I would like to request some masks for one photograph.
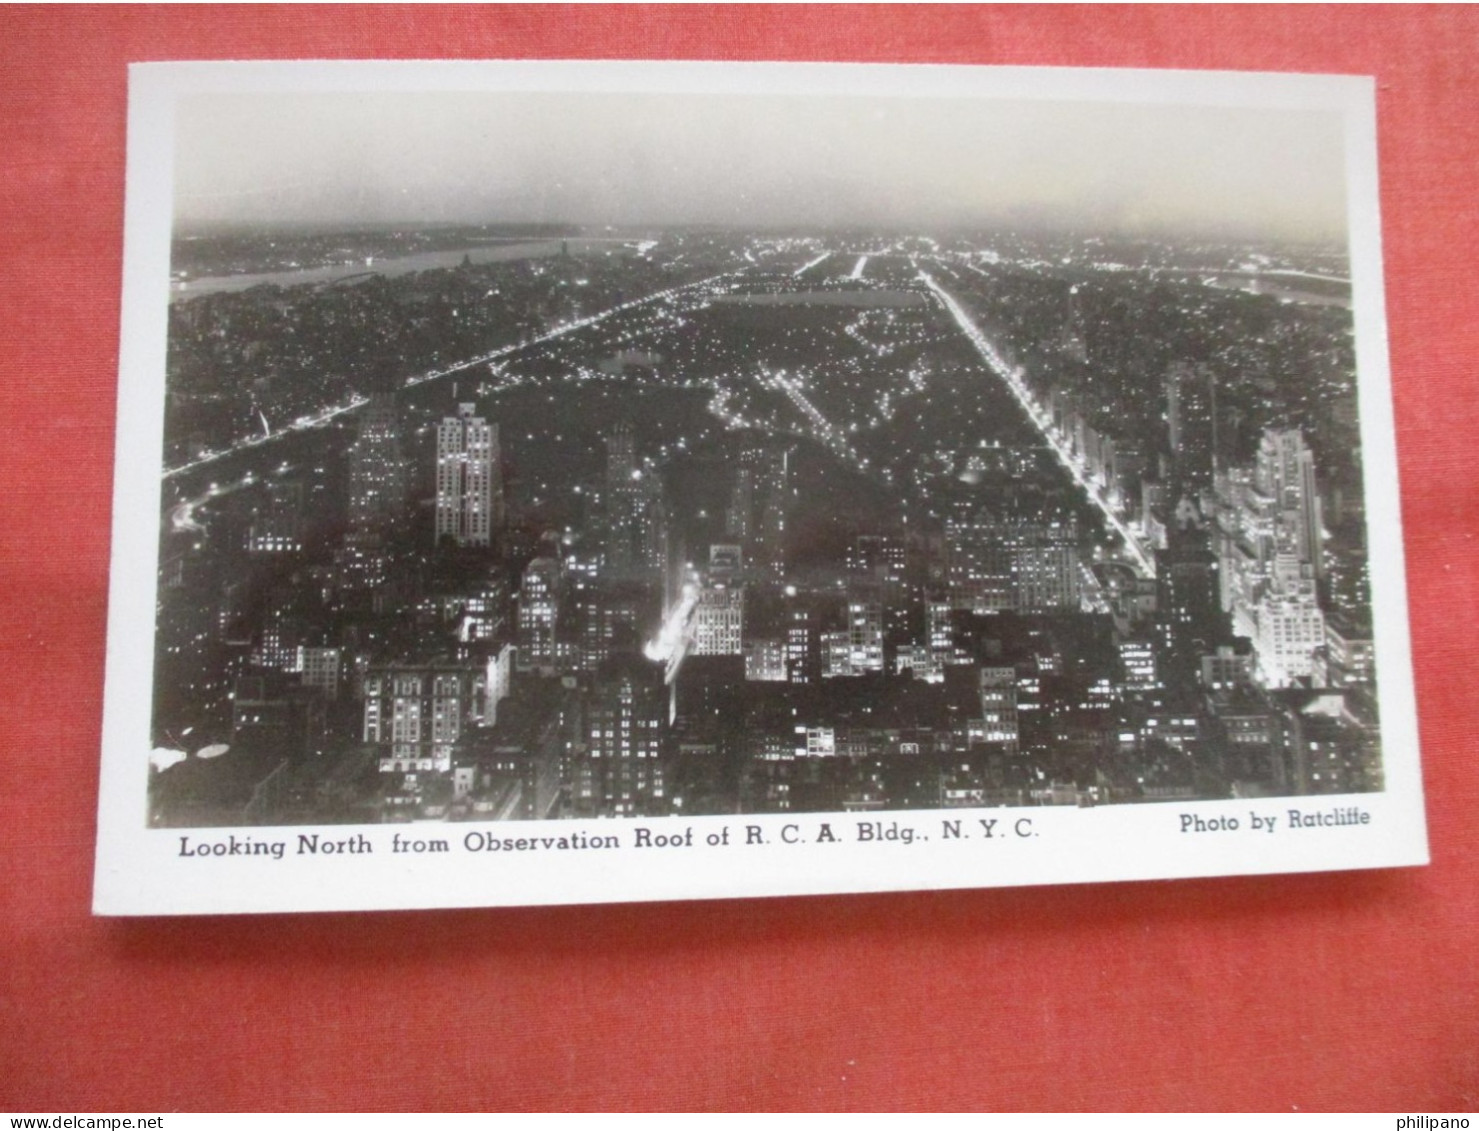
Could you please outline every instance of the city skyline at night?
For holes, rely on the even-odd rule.
[[[797,237],[685,228],[593,240],[579,230],[517,234],[479,227],[391,233],[270,232],[190,239],[189,255],[299,257],[310,281],[213,288],[229,272],[179,273],[170,317],[175,395],[166,416],[165,573],[154,742],[189,732],[233,753],[159,771],[152,820],[162,824],[637,816],[1131,802],[1382,789],[1349,306],[1337,249],[996,232],[988,239],[856,233]],[[455,238],[447,265],[402,273],[362,248],[400,238],[410,258]]]

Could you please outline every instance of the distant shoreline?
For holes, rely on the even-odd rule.
[[[354,262],[267,272],[204,276],[188,279],[170,278],[170,302],[185,301],[208,294],[238,292],[266,284],[284,287],[342,282],[374,275],[390,277],[427,270],[456,268],[466,262],[477,264],[556,256],[566,250],[577,252],[590,249],[586,245],[637,244],[645,241],[623,238],[582,237],[573,239],[556,238],[504,243],[494,247],[469,245],[461,248],[379,258],[369,257]]]

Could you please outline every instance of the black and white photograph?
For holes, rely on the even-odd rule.
[[[113,913],[562,902],[966,886],[1374,866],[1425,861],[1382,314],[1372,85],[1357,78],[951,68],[493,64],[163,65],[133,70],[123,369],[98,904]]]

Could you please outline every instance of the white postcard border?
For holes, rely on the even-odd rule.
[[[142,64],[131,68],[123,300],[107,664],[94,911],[108,915],[388,909],[690,899],[1024,885],[1354,869],[1424,864],[1428,861],[1400,530],[1400,502],[1383,301],[1373,81],[1352,76],[921,66],[506,61],[502,62],[291,62]],[[183,95],[208,91],[248,93],[363,89],[783,93],[1128,102],[1333,110],[1345,116],[1350,249],[1385,789],[1378,794],[1115,805],[1094,809],[1040,808],[487,823],[216,829],[149,829],[145,825],[157,570],[175,103]],[[395,852],[396,837],[447,843],[447,851]],[[637,847],[639,829],[649,836],[689,837],[691,845]],[[558,840],[617,837],[618,848],[557,847]],[[1294,812],[1337,821],[1290,830]],[[1255,813],[1277,818],[1273,833],[1251,826]],[[1221,826],[1217,831],[1182,832],[1186,819]],[[888,838],[888,829],[915,831],[912,844]]]

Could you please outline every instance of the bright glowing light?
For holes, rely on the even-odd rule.
[[[187,759],[188,755],[184,751],[166,748],[155,748],[150,754],[149,759],[151,766],[157,771],[162,771],[167,769],[171,766]]]
[[[693,611],[697,604],[699,594],[698,587],[692,583],[686,583],[683,588],[681,600],[672,610],[661,628],[657,637],[645,646],[644,653],[648,659],[657,662],[671,662],[680,649]]]

